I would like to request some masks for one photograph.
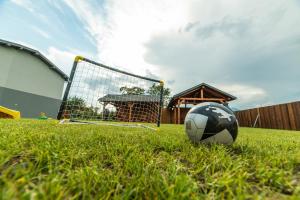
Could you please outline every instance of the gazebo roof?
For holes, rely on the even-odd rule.
[[[156,103],[160,102],[160,97],[155,95],[129,95],[125,94],[123,95],[113,94],[109,94],[105,96],[98,99],[99,102],[107,102],[105,103],[112,102],[139,102]]]
[[[209,92],[212,96],[220,98],[221,97],[225,99],[227,100],[225,101],[231,101],[237,99],[236,97],[230,94],[216,88],[212,86],[205,83],[202,83],[183,91],[173,96],[170,101],[168,105],[168,107],[172,107],[172,106],[176,101],[177,99],[190,96],[191,98],[193,94],[194,95],[203,88],[208,89],[208,94]]]

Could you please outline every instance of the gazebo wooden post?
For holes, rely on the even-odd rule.
[[[132,108],[134,105],[134,103],[129,102],[128,107],[129,105],[129,123],[131,121],[132,113]]]
[[[178,116],[177,121],[179,125],[180,123],[180,110],[181,100],[179,99],[177,103],[178,105]]]
[[[107,104],[107,103],[104,102],[103,105],[102,116],[102,120],[104,120],[104,116],[105,108]]]
[[[174,119],[174,124],[178,124],[177,123],[176,119],[177,120],[176,114],[177,110],[176,105],[173,107],[174,113],[174,117],[173,121]]]

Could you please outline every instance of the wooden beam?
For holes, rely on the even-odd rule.
[[[225,99],[221,98],[181,98],[178,100],[188,100],[186,101],[190,100],[195,101],[193,100],[200,101],[225,101]]]
[[[211,94],[216,96],[217,97],[224,98],[224,99],[228,96],[225,96],[209,88],[205,90],[207,91],[205,92],[211,93]]]
[[[200,92],[200,98],[204,98],[204,92],[203,94],[204,87],[201,87]]]

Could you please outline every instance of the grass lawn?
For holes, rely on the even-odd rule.
[[[204,145],[194,145],[189,142],[184,132],[182,125],[162,125],[160,132],[139,128],[117,127],[90,125],[60,125],[55,121],[45,121],[25,120],[17,121],[0,119],[0,199],[7,199],[92,199],[133,199],[137,198],[150,199],[200,199],[205,198],[214,199],[230,198],[247,199],[257,198],[266,199],[300,199],[300,132],[261,129],[241,128],[236,142],[231,146],[214,145],[209,147]]]

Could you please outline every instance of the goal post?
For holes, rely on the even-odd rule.
[[[111,122],[122,122],[118,124],[131,123],[140,123],[159,127],[161,122],[161,115],[163,103],[163,94],[164,82],[159,80],[154,79],[134,74],[113,67],[107,66],[89,59],[80,56],[76,56],[73,65],[70,76],[57,117],[57,119],[70,119],[70,121],[85,122],[98,122],[102,121]]]

